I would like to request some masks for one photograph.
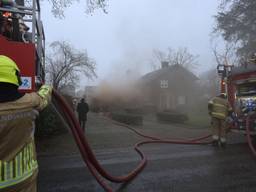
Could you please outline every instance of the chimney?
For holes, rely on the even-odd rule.
[[[161,65],[162,70],[164,68],[168,68],[169,64],[169,62],[167,61],[163,61],[162,60]]]

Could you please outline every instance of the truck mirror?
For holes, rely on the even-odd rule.
[[[225,71],[225,69],[223,65],[218,65],[217,68],[218,74],[223,74]]]

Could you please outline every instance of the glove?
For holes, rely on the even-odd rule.
[[[53,87],[52,89],[52,86],[47,85],[43,85],[43,87],[42,85],[38,92],[38,95],[44,99],[48,100],[49,101],[51,97]]]
[[[51,100],[52,89],[54,89],[50,86],[48,85],[45,85],[41,86],[41,87],[37,93],[41,98],[42,98],[40,104],[38,108],[40,110],[44,109],[50,102]]]
[[[52,89],[54,89],[50,86],[48,85],[45,85],[41,86],[41,87],[38,92],[39,95],[43,98],[45,98],[52,94]]]
[[[225,122],[230,123],[234,122],[233,121],[233,118],[229,116],[225,119]]]

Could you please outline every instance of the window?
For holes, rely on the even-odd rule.
[[[186,103],[186,97],[184,96],[178,96],[178,105],[185,105]]]
[[[160,87],[163,88],[168,88],[168,80],[160,80]]]

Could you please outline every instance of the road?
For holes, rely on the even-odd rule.
[[[212,192],[232,192],[252,192],[256,191],[256,184],[255,180],[256,170],[256,162],[242,136],[239,135],[229,136],[229,145],[224,149],[216,149],[209,145],[197,146],[186,145],[154,144],[143,146],[142,149],[147,156],[149,161],[142,173],[129,183],[123,185],[109,183],[116,191],[125,192],[199,192],[203,191]],[[39,192],[99,192],[103,191],[94,179],[82,161],[79,153],[68,153],[66,150],[65,153],[39,153],[39,164],[40,168],[39,175]],[[139,160],[138,154],[132,150],[132,145],[135,141],[140,140],[138,137],[131,139],[131,143],[125,141],[121,143],[116,139],[112,139],[112,143],[102,141],[100,146],[99,142],[92,144],[96,155],[104,167],[111,173],[115,175],[121,175],[127,173],[135,167]],[[127,137],[134,134],[126,130],[115,128],[108,122],[98,116],[91,116],[92,120],[88,122],[88,131],[87,135],[89,140],[96,139],[97,136],[102,138],[103,136],[110,137],[115,134],[106,135],[109,130],[112,134],[119,131]],[[192,131],[199,135],[206,130],[193,130],[186,128],[176,130],[176,132],[174,127],[168,134],[174,135],[173,131],[180,136],[179,132],[183,132],[184,136]],[[115,140],[120,144],[114,146]],[[112,128],[106,130],[106,127]],[[150,129],[144,130],[149,132]]]

